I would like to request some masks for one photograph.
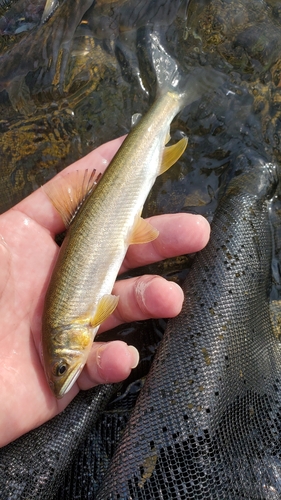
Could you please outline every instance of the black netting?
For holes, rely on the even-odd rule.
[[[35,499],[51,499],[54,492],[56,492],[66,470],[78,449],[82,445],[88,432],[95,424],[100,413],[113,395],[118,389],[118,385],[114,386],[104,386],[88,391],[80,392],[65,411],[41,427],[27,434],[0,450],[0,498],[13,500],[24,499],[28,500]],[[74,480],[78,487],[78,477]]]

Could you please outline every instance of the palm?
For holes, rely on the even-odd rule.
[[[12,210],[0,217],[0,233],[3,239],[0,249],[1,254],[0,289],[1,296],[0,307],[1,328],[0,333],[0,349],[2,361],[0,367],[0,375],[2,391],[1,419],[7,417],[6,430],[16,434],[24,432],[42,421],[42,414],[47,418],[56,413],[57,401],[52,395],[46,382],[40,358],[40,343],[41,321],[44,295],[52,263],[57,253],[57,247],[48,231],[24,214],[16,210]]]
[[[51,418],[64,409],[80,389],[86,389],[105,382],[116,382],[127,377],[136,362],[136,351],[118,340],[104,344],[98,342],[94,343],[86,365],[77,381],[63,399],[57,400],[50,391],[41,361],[41,324],[45,292],[59,250],[53,238],[55,234],[63,230],[63,225],[60,217],[43,191],[39,189],[12,209],[0,216],[0,398],[1,402],[0,423],[0,447]],[[116,282],[114,293],[120,296],[118,306],[112,315],[101,325],[101,331],[126,321],[140,320],[152,317],[169,317],[178,314],[181,308],[183,297],[182,291],[178,286],[159,277],[149,276]],[[154,217],[152,223],[159,231],[159,236],[154,242],[130,247],[122,269],[143,265],[168,257],[199,250],[206,244],[209,236],[208,224],[202,217],[185,214]],[[102,146],[74,165],[70,166],[68,170],[96,167],[97,171],[102,171],[111,159],[123,139],[118,139]],[[50,182],[57,182],[57,177]]]

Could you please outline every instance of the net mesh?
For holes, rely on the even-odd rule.
[[[88,432],[95,424],[99,415],[109,400],[119,387],[105,386],[88,391],[80,392],[73,402],[69,405],[65,411],[41,427],[27,434],[0,450],[0,490],[2,499],[50,499],[57,490],[63,475]],[[78,475],[75,484],[79,487]]]

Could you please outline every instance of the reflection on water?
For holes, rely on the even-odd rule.
[[[115,2],[86,0],[82,2],[78,0],[61,1],[58,7],[46,22],[37,22],[45,2],[36,2],[36,10],[34,3],[22,0],[6,2],[2,0],[0,25],[1,37],[0,52],[0,108],[1,112],[0,129],[1,167],[0,210],[4,211],[57,172],[98,145],[129,130],[131,116],[134,111],[145,111],[149,97],[140,72],[145,71],[145,79],[150,79],[145,67],[141,70],[138,58],[142,47],[138,48],[142,29],[149,30],[162,25],[164,32],[181,11],[181,0],[166,2],[148,2],[143,0],[135,6],[135,2],[122,0]],[[17,27],[20,18],[21,28]]]

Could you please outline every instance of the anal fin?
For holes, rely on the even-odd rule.
[[[174,145],[165,147],[163,153],[161,166],[159,175],[160,175],[166,171],[173,165],[176,163],[176,162],[181,156],[185,150],[187,146],[188,140],[186,137],[184,137]]]

